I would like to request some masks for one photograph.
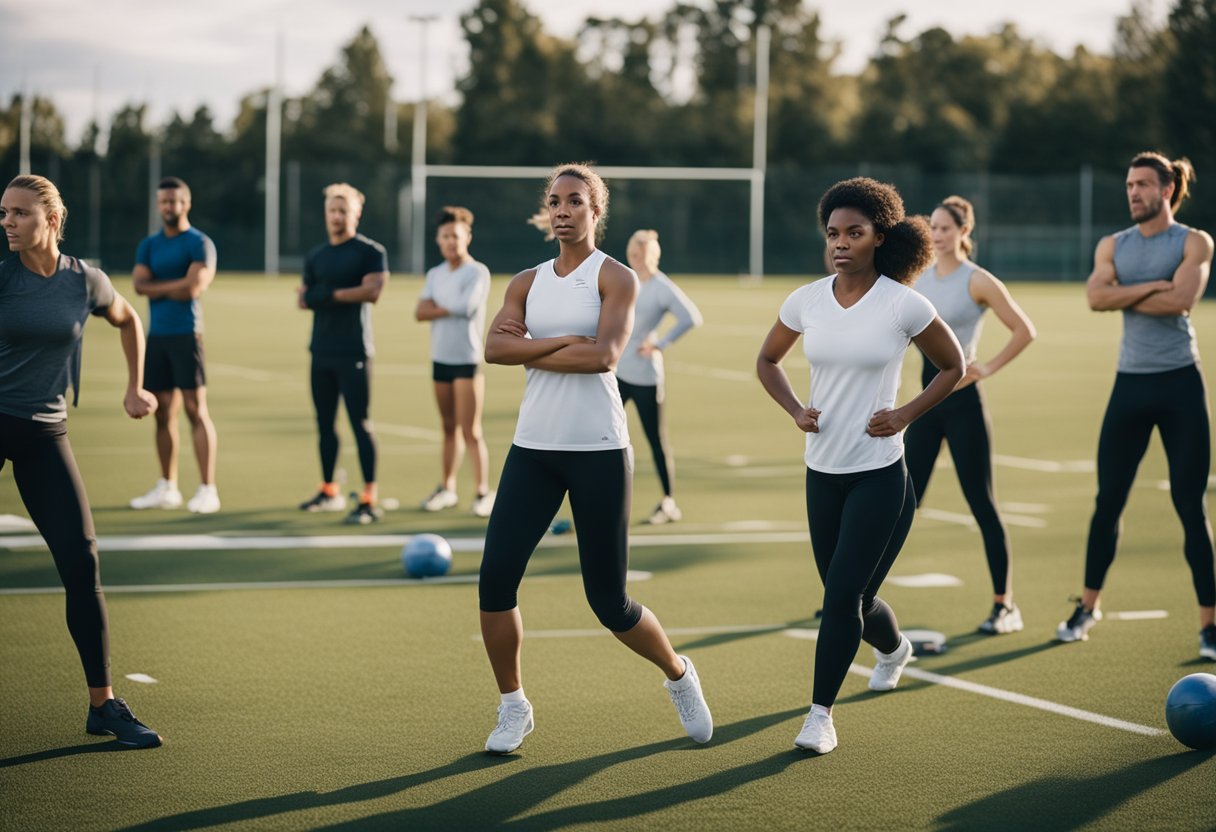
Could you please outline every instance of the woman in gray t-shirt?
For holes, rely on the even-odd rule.
[[[67,212],[56,185],[41,176],[19,176],[9,183],[0,200],[0,218],[11,255],[0,262],[0,469],[8,460],[26,510],[48,546],[65,589],[68,627],[83,665],[90,701],[85,730],[90,734],[115,735],[120,746],[142,748],[161,745],[160,735],[137,720],[123,699],[114,699],[110,676],[107,611],[100,584],[96,536],[86,493],[67,437],[65,393],[69,384],[79,393],[80,344],[84,325],[92,314],[119,328],[129,376],[122,406],[136,420],[155,412],[156,398],[143,389],[144,337],[139,315],[114,290],[105,273],[59,251]]]
[[[443,428],[442,480],[421,505],[425,511],[437,511],[457,505],[456,480],[463,444],[468,450],[476,484],[476,495],[470,509],[477,517],[489,517],[495,497],[488,484],[488,454],[481,423],[485,391],[482,369],[486,305],[490,287],[489,269],[468,253],[474,214],[464,207],[447,206],[438,214],[436,242],[445,261],[428,271],[415,314],[417,320],[431,322],[431,353],[434,390]]]

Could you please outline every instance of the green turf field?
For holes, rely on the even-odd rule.
[[[905,627],[931,627],[950,636],[949,653],[920,660],[894,693],[871,694],[862,675],[850,674],[834,712],[841,746],[820,759],[791,748],[809,703],[814,620],[821,593],[806,540],[800,435],[753,378],[754,355],[793,279],[746,286],[727,279],[682,279],[707,321],[668,353],[669,418],[684,522],[665,528],[638,527],[631,588],[696,661],[717,726],[706,747],[685,739],[657,671],[599,632],[582,594],[571,536],[554,538],[535,555],[521,593],[526,687],[538,726],[517,755],[492,759],[480,750],[495,720],[497,695],[478,635],[476,587],[471,581],[421,584],[402,580],[398,542],[309,549],[305,536],[438,534],[472,543],[455,555],[454,577],[475,577],[485,523],[466,512],[473,493],[465,464],[459,508],[434,517],[412,508],[434,487],[439,471],[438,421],[431,391],[426,327],[412,320],[421,281],[397,278],[377,308],[374,414],[379,434],[381,495],[402,503],[376,527],[351,530],[336,515],[304,516],[293,507],[312,493],[319,478],[305,352],[311,315],[294,309],[293,280],[222,276],[205,296],[210,401],[219,436],[219,515],[126,510],[157,476],[151,423],[132,423],[120,410],[124,374],[117,335],[99,320],[88,326],[81,407],[71,414],[70,435],[94,505],[110,611],[116,688],[167,742],[157,751],[110,753],[112,741],[86,736],[83,681],[57,593],[1,594],[0,829],[696,829],[1216,829],[1216,760],[1164,734],[1164,696],[1176,678],[1216,667],[1198,660],[1195,607],[1157,440],[1142,465],[1103,602],[1107,612],[1164,610],[1166,617],[1103,621],[1086,644],[1056,645],[1050,639],[1080,586],[1098,426],[1113,377],[1120,318],[1088,312],[1081,284],[1012,286],[1040,332],[1027,354],[986,384],[996,434],[997,486],[1013,544],[1016,597],[1028,624],[1023,633],[987,639],[973,634],[991,601],[978,532],[958,520],[968,513],[951,470],[940,468],[893,577],[941,573],[961,579],[960,587],[884,589]],[[524,372],[490,367],[486,427],[495,473],[513,432]],[[48,552],[0,536],[0,590],[58,586]],[[637,421],[634,517],[646,518],[660,493]],[[1216,306],[1203,304],[1194,317],[1210,366],[1215,355]],[[10,468],[0,472],[0,514],[22,513]],[[999,697],[1003,692],[1108,718],[1105,724]],[[181,490],[193,494],[198,469],[187,451],[181,461]],[[990,317],[981,356],[993,354],[1004,330]],[[358,485],[358,461],[346,440],[340,464]],[[787,363],[798,390],[807,387],[801,352]],[[301,536],[297,546],[257,548],[280,536]],[[159,680],[143,685],[123,678],[138,672]]]

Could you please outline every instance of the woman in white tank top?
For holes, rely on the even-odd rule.
[[[630,335],[639,282],[633,272],[595,248],[607,210],[608,190],[596,172],[582,164],[556,167],[545,188],[545,212],[560,247],[558,257],[515,275],[506,291],[503,306],[490,325],[485,348],[486,362],[526,367],[527,380],[514,440],[505,461],[488,527],[478,588],[482,637],[500,692],[497,724],[486,742],[486,751],[503,754],[516,750],[534,726],[533,710],[523,691],[520,663],[523,628],[516,597],[528,560],[568,494],[574,520],[585,592],[596,617],[619,641],[660,668],[667,678],[665,685],[687,734],[700,743],[712,735],[712,721],[692,662],[675,653],[656,616],[628,596],[625,586],[628,557],[628,527],[632,477],[632,456],[623,408],[613,372]]]

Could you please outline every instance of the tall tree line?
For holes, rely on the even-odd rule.
[[[1202,180],[1184,220],[1216,228],[1216,188],[1205,187],[1216,166],[1216,0],[1175,0],[1164,25],[1153,25],[1145,0],[1135,0],[1118,22],[1113,53],[1059,55],[1008,25],[989,33],[956,36],[939,27],[911,33],[903,16],[892,18],[863,71],[853,76],[836,70],[841,45],[823,36],[821,14],[802,0],[718,0],[675,4],[658,19],[591,18],[572,40],[555,36],[518,0],[482,0],[459,21],[469,48],[468,72],[458,80],[459,104],[430,106],[427,158],[432,162],[542,165],[573,158],[632,165],[746,166],[751,163],[756,27],[766,23],[772,30],[768,163],[779,171],[880,164],[932,172],[1071,173],[1083,165],[1117,171],[1135,151],[1148,148],[1191,157]],[[73,147],[52,100],[33,101],[33,157],[36,168],[60,178],[71,206],[88,206],[91,170],[100,170],[103,204],[98,253],[108,262],[125,263],[131,240],[146,230],[148,158],[155,142],[164,168],[194,183],[198,222],[224,227],[232,248],[260,252],[266,89],[244,95],[232,126],[221,128],[206,107],[153,130],[143,105],[128,105],[111,117],[105,157],[97,156],[97,124]],[[383,141],[386,108],[395,107],[401,137],[410,136],[413,109],[390,101],[391,79],[374,33],[363,27],[307,93],[284,104],[283,159],[301,165],[304,193],[311,194],[329,177],[358,178],[379,199],[395,205],[397,189],[408,177],[409,140],[390,152]],[[0,107],[0,172],[16,173],[20,99]],[[78,250],[85,245],[84,229],[75,228]],[[392,240],[396,223],[387,223],[381,234]]]

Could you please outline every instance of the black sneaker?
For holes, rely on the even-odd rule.
[[[1199,652],[1201,657],[1216,661],[1216,624],[1212,624],[1205,627],[1200,633],[1200,648]]]
[[[299,504],[299,510],[312,513],[319,512],[333,512],[345,510],[347,504],[345,498],[340,494],[328,495],[322,489],[311,499]]]
[[[1077,605],[1073,613],[1068,620],[1060,623],[1057,628],[1056,639],[1064,643],[1088,640],[1088,631],[1103,617],[1099,609],[1087,610],[1081,601],[1077,599]]]
[[[989,617],[978,625],[978,629],[982,632],[990,634],[1006,634],[1021,631],[1024,626],[1021,614],[1016,605],[1007,605],[1001,602],[995,602]]]
[[[383,511],[379,508],[368,502],[359,502],[356,508],[350,512],[345,519],[345,524],[356,525],[366,525],[377,522],[383,517]]]
[[[118,744],[132,748],[148,748],[157,747],[162,744],[162,739],[158,734],[136,718],[125,701],[121,698],[108,700],[99,707],[90,706],[86,723],[86,733],[93,735],[114,735]]]

